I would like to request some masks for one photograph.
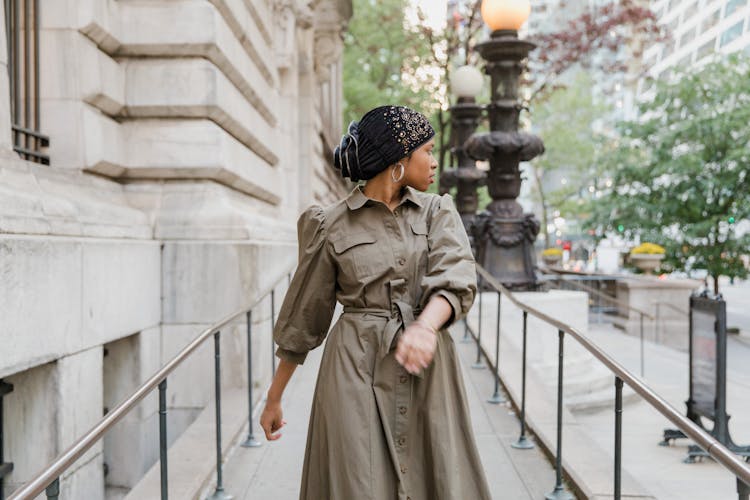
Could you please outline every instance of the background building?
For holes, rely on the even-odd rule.
[[[183,347],[206,326],[253,301],[259,292],[280,278],[296,259],[296,217],[305,206],[336,200],[350,188],[331,167],[331,148],[341,135],[341,34],[351,14],[351,0],[180,0],[135,2],[107,0],[6,0],[0,15],[0,336],[0,380],[14,388],[2,397],[3,462],[13,463],[13,470],[2,479],[5,493],[10,493],[51,460]],[[135,485],[158,458],[157,401],[151,396],[62,477],[62,499],[121,498]],[[168,380],[170,441],[177,441],[212,399],[212,353],[207,345]],[[222,334],[226,387],[245,387],[244,326],[238,325]],[[264,387],[271,371],[270,304],[261,305],[266,314],[256,314],[256,386]],[[210,460],[213,444],[206,438],[205,457]]]
[[[740,51],[750,54],[750,11],[747,0],[660,0],[652,2],[653,9],[659,20],[668,30],[670,37],[667,43],[652,47],[644,53],[644,64],[648,71],[648,75],[655,79],[665,79],[670,77],[673,69],[678,68],[682,70],[704,64],[716,53],[727,54]],[[652,84],[644,80],[641,84],[641,91],[647,94]]]

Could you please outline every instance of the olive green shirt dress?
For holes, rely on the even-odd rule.
[[[326,208],[311,206],[298,220],[299,262],[281,309],[274,333],[279,358],[302,364],[308,351],[320,345],[328,335],[318,375],[309,425],[300,496],[304,500],[470,500],[491,498],[474,440],[462,377],[453,341],[446,329],[440,330],[433,362],[417,376],[409,374],[395,359],[395,346],[404,326],[412,322],[434,293],[445,297],[454,311],[446,326],[467,314],[476,293],[476,270],[468,239],[451,197],[424,193],[406,187],[399,205],[393,212],[381,202],[367,198],[358,185],[346,199]],[[336,302],[343,304],[343,313],[328,334]]]

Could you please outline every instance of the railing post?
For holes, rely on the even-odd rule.
[[[655,322],[654,335],[655,339],[654,341],[658,344],[661,337],[661,313],[660,315],[661,308],[661,304],[657,301],[656,306]]]
[[[253,391],[252,368],[252,311],[248,311],[246,314],[247,326],[247,350],[248,402],[248,436],[241,446],[246,447],[256,447],[261,446],[261,443],[255,439],[254,435],[253,418]]]
[[[4,500],[4,477],[13,470],[13,463],[5,463],[4,458],[4,426],[3,413],[4,415],[3,402],[4,396],[12,392],[13,390],[13,385],[0,380],[0,500]]]
[[[469,332],[468,319],[469,318],[465,317],[463,323],[464,321],[464,335],[461,341],[463,343],[469,343],[473,340],[470,337]]]
[[[273,332],[275,328],[275,292],[272,288],[270,295],[271,305],[271,336],[272,358],[272,375],[275,375],[276,368],[276,364],[275,343],[273,339]]]
[[[493,396],[487,401],[492,404],[498,404],[507,402],[499,393],[499,359],[500,337],[501,315],[501,298],[502,294],[498,290],[497,295],[498,299],[497,304],[496,333],[496,340],[494,377],[495,381],[494,388]]]
[[[615,398],[615,446],[614,469],[614,500],[621,500],[621,476],[622,454],[622,398],[623,380],[616,376],[615,381],[615,387],[616,391]]]
[[[643,314],[644,313],[640,312],[640,374],[642,379],[644,376],[644,319]]]
[[[215,406],[216,442],[217,474],[217,485],[214,493],[209,498],[209,500],[227,500],[232,498],[224,492],[222,470],[222,456],[221,433],[221,372],[220,368],[221,364],[220,353],[220,333],[218,330],[214,335],[215,367]]]
[[[746,484],[740,478],[736,478],[737,484],[738,500],[750,500],[750,485]]]
[[[564,487],[562,483],[562,422],[563,400],[563,364],[564,330],[558,330],[558,379],[557,402],[557,439],[556,462],[555,466],[556,474],[556,484],[554,490],[545,496],[546,500],[573,500],[574,498]]]
[[[478,322],[478,326],[476,342],[477,346],[477,354],[475,363],[472,366],[472,368],[477,369],[482,369],[485,367],[481,362],[481,347],[482,325],[482,301],[483,303],[481,288],[480,284],[479,291],[479,301]]]
[[[45,489],[45,493],[48,500],[58,500],[59,496],[60,489],[59,482],[59,476]]]
[[[167,437],[167,409],[166,396],[167,380],[166,378],[158,384],[159,404],[159,440],[160,464],[161,500],[168,500],[168,470]]]
[[[522,352],[522,379],[521,402],[521,429],[519,438],[516,442],[511,444],[512,447],[518,449],[530,449],[534,448],[534,444],[525,436],[525,422],[526,376],[526,361],[527,357],[526,353],[527,339],[527,319],[528,315],[527,311],[523,311],[523,329]]]

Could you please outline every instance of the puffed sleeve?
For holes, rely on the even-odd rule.
[[[299,250],[298,266],[285,296],[273,334],[274,339],[278,347],[276,353],[278,357],[299,364],[303,363],[308,352],[322,343],[328,331],[333,315],[336,302],[335,290],[336,276],[336,269],[327,246],[327,231],[325,217],[322,207],[312,206],[302,213],[297,222]]]
[[[449,194],[444,194],[439,201],[439,207],[432,217],[428,237],[428,262],[427,271],[421,284],[425,305],[435,292],[447,299],[453,310],[452,317],[443,325],[446,327],[467,314],[473,303],[477,288],[476,269],[475,262],[464,226]]]

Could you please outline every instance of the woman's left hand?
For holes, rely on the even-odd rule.
[[[434,331],[419,322],[415,322],[406,327],[398,342],[395,355],[397,361],[411,374],[416,374],[431,364],[437,345],[437,336]]]

